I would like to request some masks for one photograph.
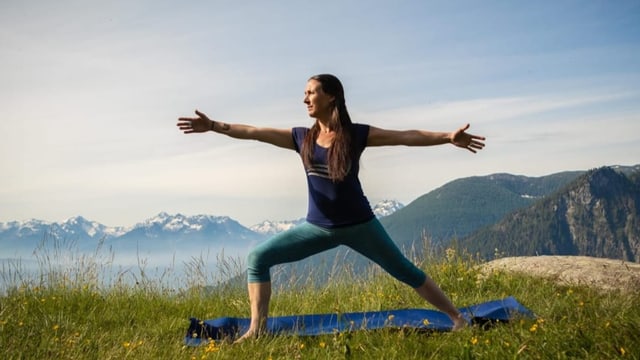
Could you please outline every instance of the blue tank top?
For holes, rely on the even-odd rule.
[[[369,129],[369,125],[357,124],[352,124],[352,141],[354,146],[355,154],[353,154],[351,167],[346,177],[341,182],[333,182],[328,175],[327,157],[328,149],[314,143],[312,167],[306,170],[308,189],[308,211],[306,219],[309,223],[327,228],[334,228],[358,224],[371,220],[374,216],[367,198],[364,194],[358,177],[360,157],[366,146]],[[301,127],[292,128],[293,138],[297,152],[300,153],[306,135],[310,129]]]

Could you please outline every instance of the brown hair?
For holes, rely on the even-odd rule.
[[[327,158],[329,176],[334,182],[344,180],[350,169],[352,160],[352,136],[351,132],[352,124],[351,119],[348,113],[345,102],[344,89],[340,81],[336,76],[329,74],[320,74],[311,77],[309,80],[314,80],[319,82],[324,93],[334,97],[331,121],[330,127],[335,131],[335,136],[332,144],[328,151]],[[320,127],[317,121],[306,135],[301,151],[301,155],[305,168],[310,169],[313,157],[313,151],[316,139],[320,131]]]

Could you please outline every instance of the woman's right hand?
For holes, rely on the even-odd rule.
[[[197,117],[179,117],[177,125],[181,131],[182,131],[186,134],[195,133],[200,133],[210,131],[214,129],[215,122],[207,117],[208,116],[198,110],[194,110]]]

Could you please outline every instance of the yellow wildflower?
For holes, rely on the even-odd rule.
[[[473,337],[472,337],[470,341],[472,345],[476,345],[478,342],[479,341],[477,337],[475,336]]]
[[[319,343],[319,346],[324,349],[326,347],[326,343],[322,341]]]
[[[572,289],[568,289],[566,292],[567,295],[572,295],[573,294],[573,290]]]
[[[214,352],[219,350],[219,349],[216,345],[215,341],[211,339],[210,340],[207,345],[205,349],[205,353]]]
[[[538,323],[534,324],[530,327],[529,331],[530,329],[530,332],[536,332],[538,328],[538,324],[536,324]]]
[[[124,348],[129,348],[131,344],[129,343],[131,342],[123,342],[122,345]]]
[[[53,331],[57,331],[59,329],[59,325],[57,324],[55,324],[52,328]]]

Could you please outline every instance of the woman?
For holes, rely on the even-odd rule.
[[[308,212],[305,223],[277,235],[255,247],[248,256],[248,288],[251,310],[250,328],[238,341],[258,336],[265,326],[271,294],[270,267],[277,264],[296,261],[340,245],[346,245],[377,263],[397,279],[413,287],[419,295],[451,318],[454,331],[466,326],[466,320],[434,281],[407,259],[393,242],[374,215],[364,194],[358,176],[360,155],[366,147],[391,145],[428,146],[450,143],[474,153],[483,148],[485,138],[466,133],[468,124],[451,133],[416,130],[399,131],[352,123],[346,107],[343,86],[335,76],[327,74],[312,76],[307,82],[304,98],[308,113],[315,121],[311,128],[298,127],[291,129],[257,128],[252,126],[219,122],[210,119],[204,114],[196,110],[196,117],[179,117],[178,128],[187,134],[212,131],[240,139],[253,139],[298,152],[302,159],[306,172],[309,193]]]

